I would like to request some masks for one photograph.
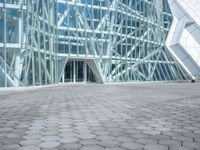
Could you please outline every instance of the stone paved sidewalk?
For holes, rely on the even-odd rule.
[[[200,84],[182,83],[136,83],[134,84],[78,85],[63,85],[38,89],[15,92],[17,91],[0,92],[0,150],[95,150],[187,150],[200,150]]]

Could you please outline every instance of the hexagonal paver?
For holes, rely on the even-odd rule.
[[[96,135],[87,133],[81,133],[83,134],[78,134],[80,135],[76,136],[82,139],[91,139],[96,137]]]
[[[24,146],[18,149],[16,150],[40,150],[40,148],[36,146]]]
[[[183,142],[183,146],[190,147],[188,148],[200,149],[200,143],[198,142],[199,143],[195,142],[185,141]]]
[[[97,145],[88,145],[81,147],[80,150],[104,150],[104,147]]]
[[[105,147],[112,147],[121,145],[121,142],[112,140],[104,140],[100,142],[97,144]]]
[[[103,150],[128,150],[126,148],[120,147],[108,147]]]
[[[100,141],[95,139],[81,139],[79,142],[80,144],[85,145],[97,144],[101,142]]]
[[[133,138],[126,136],[119,136],[115,138],[116,141],[125,142],[133,141],[132,142],[135,140]]]
[[[200,139],[200,106],[199,95],[200,84],[174,83],[156,83],[140,84],[136,83],[132,84],[78,85],[48,87],[19,92],[17,91],[0,92],[0,150],[21,150],[25,149],[30,150],[46,150],[73,150],[88,149],[96,150],[100,149],[113,150],[158,150],[198,150]]]
[[[6,145],[2,145],[0,148],[0,150],[16,150],[20,148],[21,147],[17,144],[10,144]]]
[[[61,138],[59,141],[62,143],[71,143],[78,142],[80,140],[78,138],[74,137],[63,137],[65,138]]]
[[[48,142],[44,142],[39,145],[39,147],[43,148],[47,148],[45,149],[50,148],[54,148],[59,146],[60,144],[60,143],[53,141],[46,141]]]
[[[62,132],[58,134],[59,136],[64,137],[71,137],[78,136],[78,134],[74,132]]]
[[[136,142],[142,144],[146,145],[147,144],[157,144],[158,142],[158,140],[154,139],[152,139],[148,138],[150,139],[144,138],[145,139],[139,138],[141,139],[137,139]]]
[[[60,137],[56,136],[45,136],[39,139],[42,141],[59,141],[60,139]]]
[[[168,150],[168,147],[163,145],[155,144],[149,144],[145,145],[144,149],[147,150]]]
[[[26,140],[36,139],[40,139],[42,136],[43,135],[36,134],[32,135],[28,135],[21,137]]]
[[[69,143],[67,144],[63,144],[57,148],[60,150],[78,150],[83,146],[81,144],[75,143]]]
[[[19,144],[23,146],[32,145],[30,146],[34,145],[37,145],[41,143],[41,141],[37,139],[33,139],[29,140],[24,140],[19,143]]]
[[[196,150],[193,148],[191,148],[183,146],[180,146],[176,147],[172,147],[168,149],[170,150]]]
[[[144,147],[144,145],[142,144],[131,142],[125,142],[120,146],[122,147],[133,150],[137,150],[135,149],[139,150],[137,149],[143,149]]]

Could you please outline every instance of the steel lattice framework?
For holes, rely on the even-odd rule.
[[[36,85],[49,84],[57,82],[57,54],[54,42],[56,37],[55,14],[55,8],[56,2],[53,0],[34,0],[8,0],[4,1],[0,0],[0,25],[1,29],[0,44],[0,85],[3,86],[17,86]]]
[[[19,86],[38,85],[58,83],[64,73],[65,64],[70,60],[81,60],[85,62],[94,74],[97,82],[115,82],[138,81],[182,80],[187,78],[183,70],[174,59],[168,51],[165,45],[166,38],[172,21],[172,17],[167,0],[56,0],[0,0],[0,86]]]
[[[96,63],[94,63],[99,69],[99,74],[101,74],[101,81],[107,82],[108,81],[141,81],[164,80],[170,80],[185,79],[178,65],[169,54],[165,46],[166,37],[172,20],[172,16],[167,1],[165,0],[116,0],[107,0],[101,1],[93,0],[58,0],[58,19],[57,23],[58,29],[58,52],[67,54],[68,58],[72,57],[85,58],[83,59],[93,58]]]

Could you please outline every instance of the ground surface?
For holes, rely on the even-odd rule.
[[[64,150],[99,150],[103,149],[110,150],[139,150],[143,149],[148,150],[200,150],[200,84],[182,83],[142,83],[140,84],[124,84],[102,85],[64,85],[24,91],[14,92],[16,91],[0,92],[0,150],[37,150],[41,149]]]

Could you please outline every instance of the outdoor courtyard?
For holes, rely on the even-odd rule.
[[[128,83],[126,84],[64,84],[39,88],[23,90],[16,90],[0,91],[0,150],[95,150],[190,150],[200,150],[200,83]]]

